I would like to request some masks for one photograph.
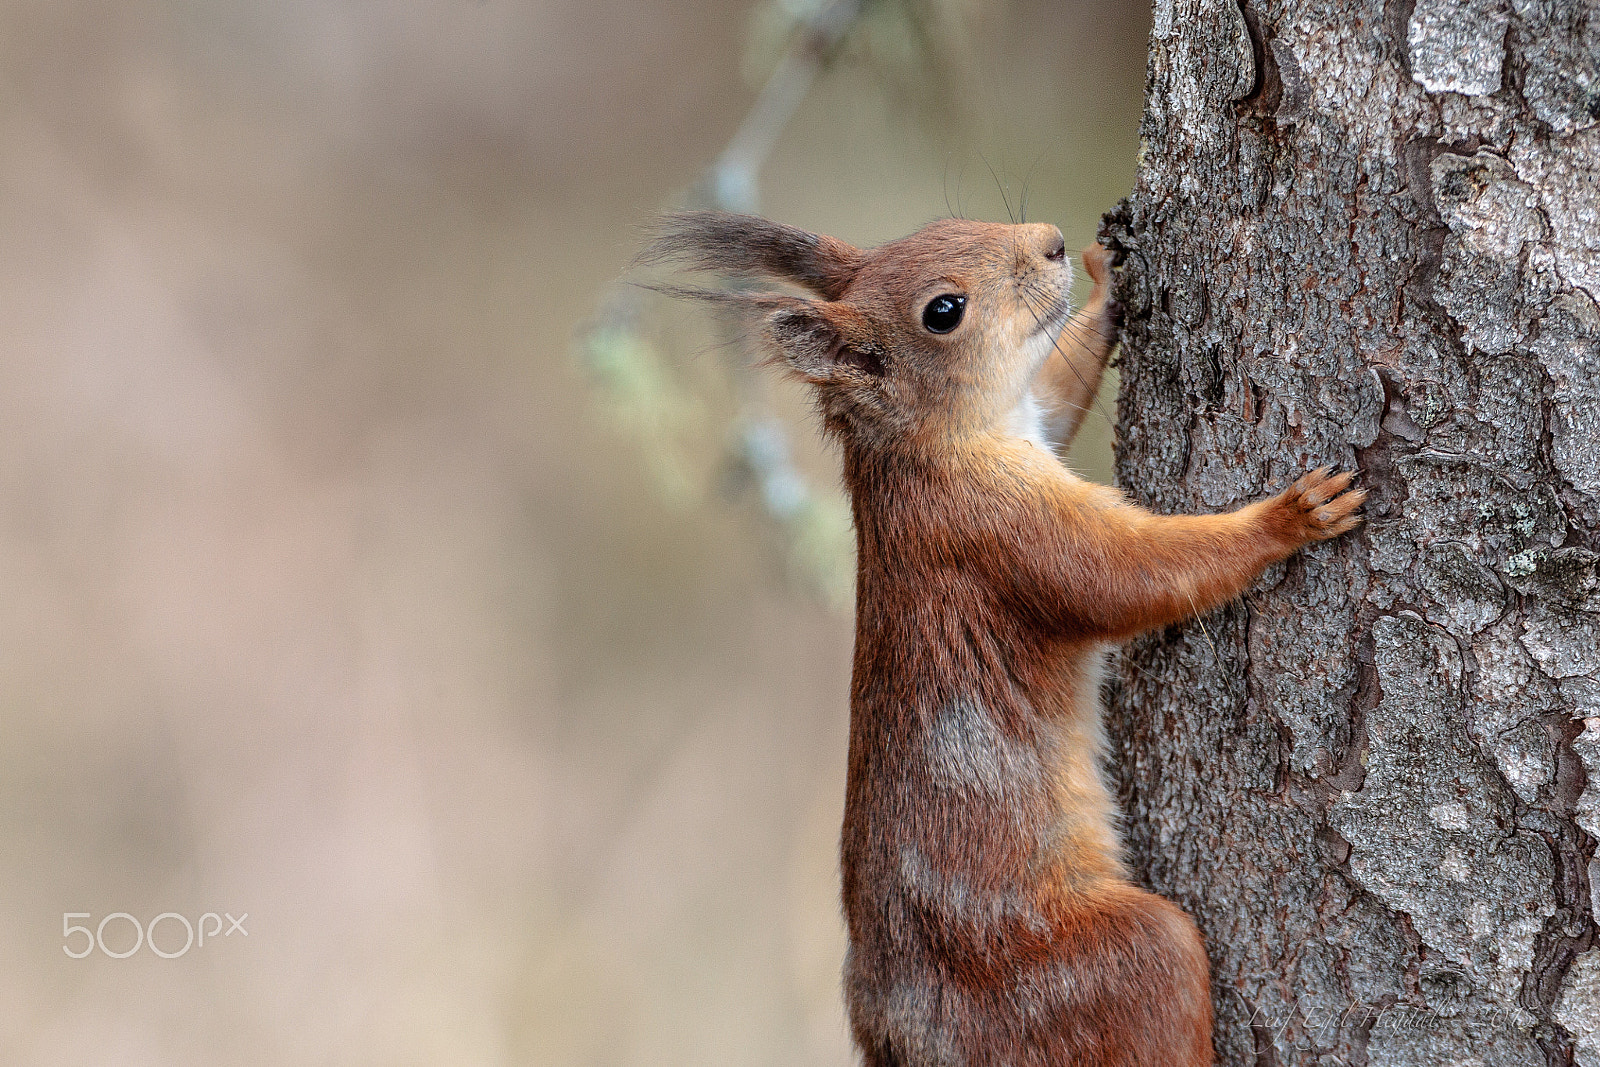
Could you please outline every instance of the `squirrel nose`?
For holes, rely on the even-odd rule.
[[[1049,227],[1050,232],[1045,241],[1046,247],[1045,258],[1053,262],[1061,262],[1065,259],[1066,251],[1063,235],[1057,227]]]
[[[1065,243],[1061,232],[1057,226],[1046,224],[1033,224],[1028,228],[1032,231],[1029,242],[1036,255],[1041,255],[1048,261],[1058,263],[1064,261],[1066,254]]]

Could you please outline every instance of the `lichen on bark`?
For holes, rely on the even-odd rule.
[[[1365,529],[1273,569],[1240,604],[1127,648],[1112,699],[1110,725],[1133,858],[1149,882],[1195,915],[1212,953],[1223,1064],[1600,1064],[1596,837],[1600,835],[1600,41],[1600,10],[1563,0],[1158,0],[1152,34],[1138,187],[1102,228],[1125,255],[1118,479],[1136,498],[1162,512],[1221,510],[1260,497],[1321,462],[1361,468],[1372,492]]]

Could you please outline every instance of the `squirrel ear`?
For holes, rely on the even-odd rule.
[[[763,274],[794,282],[830,300],[840,299],[859,267],[862,253],[844,242],[755,216],[717,211],[670,214],[659,221],[655,238],[639,258],[639,262],[685,261],[699,269],[731,274]]]
[[[822,384],[881,377],[885,369],[882,349],[873,339],[869,325],[858,311],[840,305],[809,301],[795,301],[790,305],[771,313],[765,323],[765,337],[780,359],[803,378],[815,384]]]

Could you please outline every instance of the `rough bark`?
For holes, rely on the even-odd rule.
[[[1600,1064],[1600,942],[1595,923],[1600,827],[1600,42],[1600,8],[1578,0],[1157,0],[1138,186],[1103,229],[1127,253],[1118,288],[1125,310],[1117,475],[1134,497],[1160,511],[1223,510],[1280,489],[1302,470],[1324,463],[1361,468],[1372,492],[1365,529],[1274,569],[1240,604],[1126,649],[1109,717],[1132,855],[1150,883],[1196,917],[1211,951],[1222,1064]]]

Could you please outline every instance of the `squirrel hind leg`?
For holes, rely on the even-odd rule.
[[[990,970],[996,959],[968,959],[974,971],[964,980],[935,982],[927,972],[921,981],[903,980],[878,995],[850,984],[853,1029],[864,1067],[976,1067],[1001,1064],[1058,1067],[1214,1067],[1208,964],[1197,930],[1188,916],[1168,901],[1124,883],[1113,883],[1108,890],[1056,917],[1057,939],[1039,957]]]
[[[861,1062],[861,1067],[911,1067],[895,1051],[891,1045],[885,1043],[876,1047],[864,1047]]]
[[[1055,1004],[1035,1007],[1053,1019],[1046,1042],[1060,1062],[1089,1067],[1137,1067],[1160,1064],[1170,1067],[1212,1067],[1214,1060],[1208,962],[1196,926],[1182,910],[1159,896],[1126,885],[1102,904],[1068,920],[1060,950],[1046,970]]]

